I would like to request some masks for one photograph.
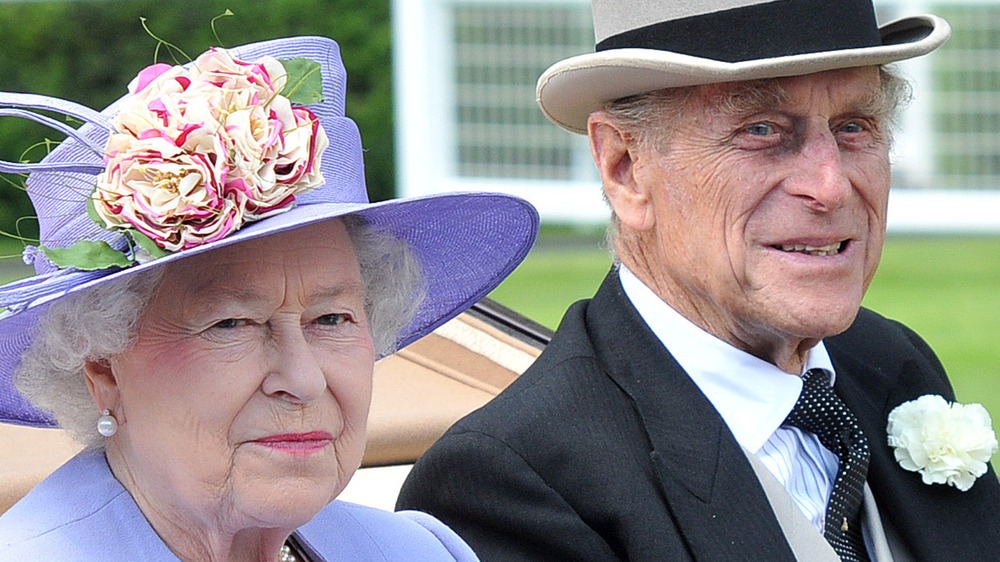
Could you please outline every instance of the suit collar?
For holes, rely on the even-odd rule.
[[[585,319],[587,332],[604,372],[632,401],[649,439],[651,457],[667,504],[697,559],[718,560],[733,555],[735,545],[751,559],[755,552],[770,560],[792,559],[791,551],[774,517],[762,516],[762,507],[770,505],[742,451],[714,408],[645,324],[623,291],[616,272],[611,271],[587,308]]]
[[[719,413],[739,444],[753,453],[757,453],[783,423],[795,405],[801,392],[802,382],[799,376],[786,373],[773,364],[757,357],[709,333],[676,311],[623,265],[618,272],[624,292],[645,323]],[[822,342],[818,342],[808,353],[803,371],[820,368],[833,373],[833,366]]]
[[[616,271],[607,277],[588,308],[586,320],[588,332],[606,373],[631,399],[644,423],[654,452],[672,476],[676,478],[694,495],[704,502],[711,501],[712,489],[718,470],[719,444],[725,427],[721,419],[701,393],[644,323],[622,289]]]

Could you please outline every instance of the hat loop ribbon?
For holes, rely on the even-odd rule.
[[[64,294],[71,289],[90,281],[108,275],[111,271],[105,270],[86,271],[74,269],[61,269],[49,273],[27,278],[7,285],[0,289],[0,307],[7,308],[0,316],[5,317],[22,311],[39,299],[51,300]]]
[[[110,130],[107,119],[101,114],[81,105],[54,98],[29,94],[0,94],[0,117],[11,117],[27,119],[39,123],[73,138],[95,154],[101,162],[87,161],[48,163],[20,163],[0,160],[0,172],[18,174],[23,174],[37,171],[56,172],[72,172],[92,174],[100,174],[104,169],[102,151],[94,146],[91,140],[82,135],[74,128],[48,116],[35,113],[28,110],[44,110],[51,111]]]

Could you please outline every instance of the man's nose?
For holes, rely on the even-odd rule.
[[[802,199],[814,212],[830,212],[843,206],[851,194],[853,187],[845,168],[841,149],[834,134],[824,123],[822,126],[814,125],[806,132],[796,163],[796,168],[786,182],[785,189],[791,194]]]

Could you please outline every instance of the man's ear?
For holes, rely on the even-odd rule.
[[[110,361],[106,359],[87,360],[84,365],[84,376],[89,391],[99,411],[107,409],[116,412],[117,416],[123,415],[118,410],[120,399],[118,382]],[[119,423],[125,422],[122,418],[118,418]]]
[[[637,159],[640,155],[638,148],[628,133],[621,128],[604,110],[592,113],[588,120],[588,134],[593,158],[600,173],[605,194],[616,215],[624,225],[636,231],[650,230],[655,223],[650,187],[637,176]]]

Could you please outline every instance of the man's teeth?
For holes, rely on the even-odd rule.
[[[779,246],[782,251],[791,252],[797,252],[804,253],[815,256],[827,256],[836,255],[840,252],[842,243],[836,243],[824,246],[814,246],[798,244],[792,245],[781,245]]]

